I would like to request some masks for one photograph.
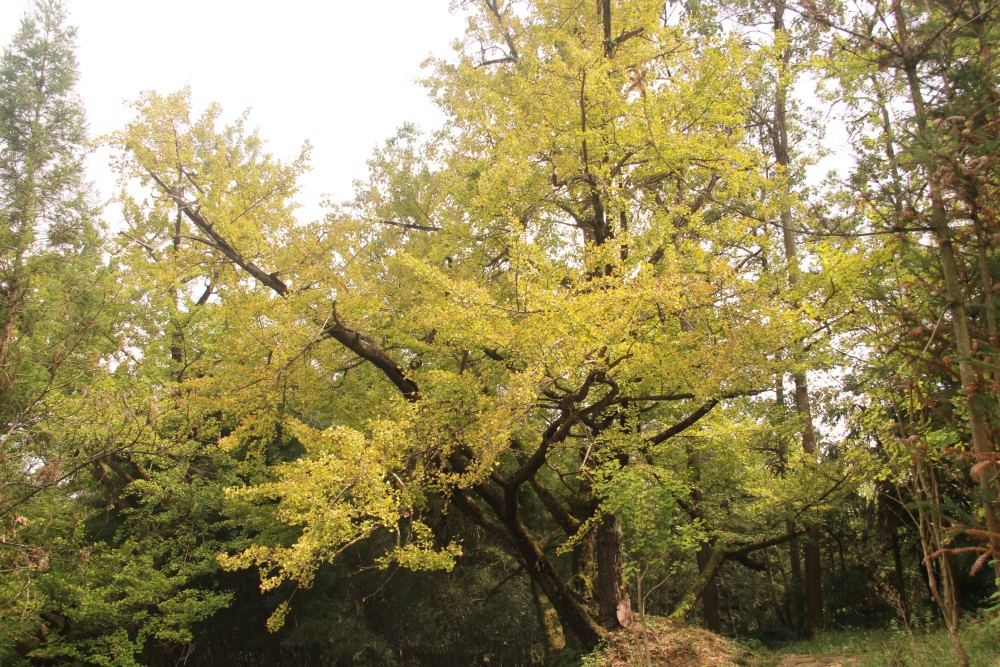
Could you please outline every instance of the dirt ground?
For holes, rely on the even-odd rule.
[[[633,667],[637,665],[648,665],[676,667],[737,667],[750,664],[749,651],[735,642],[701,629],[689,627],[660,618],[648,617],[645,623],[634,622],[631,628],[613,633],[600,660],[594,663],[595,667]]]
[[[587,663],[597,667],[634,667],[638,665],[652,665],[656,667],[745,667],[767,663],[773,665],[773,655],[764,660],[742,645],[702,629],[687,626],[656,617],[647,617],[645,623],[635,622],[630,629],[612,633],[605,648],[597,660]],[[824,655],[785,655],[775,667],[858,667],[861,662],[858,657],[845,654],[828,654]]]
[[[778,664],[778,667],[852,667],[860,664],[860,660],[856,657],[844,655],[790,655],[784,657],[782,661]]]

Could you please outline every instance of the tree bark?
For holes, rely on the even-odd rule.
[[[941,515],[941,497],[935,470],[919,452],[915,457],[914,484],[920,504],[918,508],[918,525],[924,557],[923,561],[931,594],[943,616],[960,667],[969,667],[969,658],[959,635],[961,611],[959,605],[953,568],[951,564],[945,529]],[[935,561],[939,564],[940,573],[936,572]]]
[[[707,539],[702,542],[696,556],[696,560],[700,577],[708,576],[700,593],[703,607],[703,617],[707,628],[715,632],[721,632],[721,627],[718,588],[714,574],[714,569],[709,573],[713,556],[713,543]],[[695,448],[687,446],[688,467],[693,476],[693,484],[690,492],[691,504],[691,514],[693,519],[705,523],[705,517],[701,504],[702,500],[701,481],[701,459],[700,452]],[[721,564],[720,560],[715,566],[716,568]]]
[[[812,524],[807,527],[807,540],[804,546],[804,575],[806,610],[806,632],[809,637],[823,625],[822,576],[819,543],[821,531],[818,525]],[[778,58],[778,78],[775,91],[772,141],[776,162],[783,168],[786,177],[790,163],[790,149],[787,128],[787,95],[790,84],[787,76],[791,63],[791,49],[787,44]],[[807,379],[803,373],[795,373],[794,378],[795,387],[794,400],[796,411],[802,420],[802,448],[807,455],[815,457],[817,449],[817,441],[812,419]],[[798,255],[790,205],[786,203],[781,212],[780,217],[787,270],[787,280],[789,287],[794,288],[798,281]],[[785,4],[778,2],[773,5],[773,28],[775,39],[782,37],[786,31],[784,20]],[[785,192],[786,196],[791,193],[786,181]]]
[[[469,496],[468,492],[456,491],[452,496],[455,505],[473,521],[497,539],[498,543],[523,565],[530,578],[538,585],[557,615],[566,639],[575,641],[578,645],[587,650],[595,648],[604,637],[604,631],[571,590],[525,525],[520,521],[515,512],[507,512],[501,495],[496,493],[483,483],[471,490],[490,508],[490,516],[486,513],[479,503]]]
[[[824,619],[822,598],[821,577],[820,546],[821,530],[819,524],[812,524],[807,527],[806,541],[804,548],[804,565],[806,604],[806,631],[808,636],[813,636],[815,632],[823,626]]]
[[[701,594],[703,609],[703,617],[706,627],[710,630],[717,633],[721,632],[721,618],[718,588],[715,576],[713,572],[708,578]],[[712,545],[706,541],[701,546],[696,556],[700,576],[704,575],[710,566],[713,553]]]
[[[522,524],[516,520],[504,522],[519,556],[525,564],[530,575],[538,584],[551,603],[566,631],[575,638],[584,649],[590,650],[596,647],[604,637],[602,629],[574,596],[544,553]]]
[[[724,561],[726,556],[725,543],[717,543],[712,550],[709,557],[692,586],[670,614],[670,619],[681,619],[694,604],[697,599],[702,595],[709,583],[714,583],[715,574]]]
[[[608,630],[630,627],[632,619],[632,614],[629,587],[624,577],[624,556],[622,542],[622,527],[613,514],[605,514],[601,519],[596,530],[595,549],[597,570],[596,593],[599,611],[598,616],[601,626]]]
[[[559,619],[558,614],[538,583],[532,578],[531,587],[539,623],[546,645],[546,656],[549,661],[566,648],[566,640]]]
[[[824,620],[822,592],[821,541],[821,527],[814,522],[806,527],[806,538],[803,548],[803,568],[805,592],[806,624],[805,628],[807,636],[811,636],[823,626]],[[803,422],[802,445],[804,453],[809,457],[815,459],[818,449],[816,436],[813,422],[807,382],[804,375],[795,374],[795,407]]]
[[[905,581],[905,571],[902,560],[902,555],[899,540],[898,531],[895,518],[893,517],[889,526],[890,547],[892,552],[894,565],[894,587],[899,598],[899,612],[903,617],[904,624],[909,628],[910,618],[909,605]]]
[[[970,301],[962,287],[961,272],[944,197],[944,191],[936,152],[930,150],[931,131],[929,127],[916,54],[916,48],[912,43],[908,20],[899,2],[893,6],[902,54],[902,68],[905,74],[913,107],[918,138],[926,148],[918,153],[929,188],[931,207],[930,221],[938,247],[938,255],[948,301],[957,352],[961,388],[966,400],[967,418],[972,437],[972,449],[977,458],[979,474],[978,483],[983,492],[983,507],[989,545],[994,554],[1000,554],[1000,516],[996,507],[998,492],[996,450],[991,434],[991,426],[980,375],[975,366],[975,356],[967,310]],[[994,555],[994,572],[1000,582],[1000,560]]]

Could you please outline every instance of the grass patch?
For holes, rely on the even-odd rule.
[[[774,653],[774,665],[785,655],[811,655],[832,654],[857,656],[861,658],[861,667],[934,667],[957,664],[948,632],[943,628],[915,632],[916,652],[903,630],[858,631],[830,631],[822,633],[812,640],[795,642],[784,646]],[[970,666],[975,667],[1000,667],[1000,628],[985,621],[974,620],[964,623],[960,635],[970,658]]]

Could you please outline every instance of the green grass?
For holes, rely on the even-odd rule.
[[[812,640],[795,642],[784,646],[774,654],[775,665],[784,654],[830,654],[855,655],[862,658],[862,667],[937,667],[957,664],[949,636],[944,628],[915,632],[917,651],[913,651],[909,639],[903,630],[864,631],[831,631],[822,633]],[[1000,628],[995,621],[993,625],[983,621],[971,620],[964,623],[960,634],[970,659],[970,667],[1000,667]]]

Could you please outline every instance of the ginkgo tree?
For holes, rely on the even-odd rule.
[[[382,560],[415,569],[450,567],[463,545],[437,539],[428,515],[461,511],[518,562],[556,613],[566,639],[592,648],[608,630],[630,623],[631,605],[622,526],[631,493],[643,501],[635,466],[669,470],[680,441],[738,399],[768,391],[787,370],[781,351],[809,335],[809,321],[780,297],[785,282],[764,269],[784,252],[760,227],[783,212],[787,187],[760,167],[767,160],[745,136],[760,59],[735,40],[704,38],[662,20],[662,2],[469,2],[474,20],[454,59],[435,61],[427,84],[449,120],[442,131],[424,142],[407,127],[371,160],[372,175],[352,203],[313,224],[294,222],[291,199],[305,156],[287,165],[272,159],[240,121],[222,127],[216,107],[194,117],[188,94],[147,95],[137,104],[138,118],[116,137],[123,173],[148,187],[149,198],[130,204],[133,246],[158,259],[147,266],[185,305],[171,316],[194,322],[205,305],[228,335],[189,357],[178,333],[174,361],[187,370],[184,401],[216,401],[231,407],[232,428],[219,433],[219,447],[238,447],[265,423],[287,447],[301,448],[301,458],[269,467],[267,481],[230,490],[233,503],[254,503],[294,530],[291,539],[265,539],[220,558],[226,568],[258,567],[264,590],[288,581],[309,585],[321,565],[375,532],[395,536]],[[238,409],[248,395],[268,396],[266,412]]]

